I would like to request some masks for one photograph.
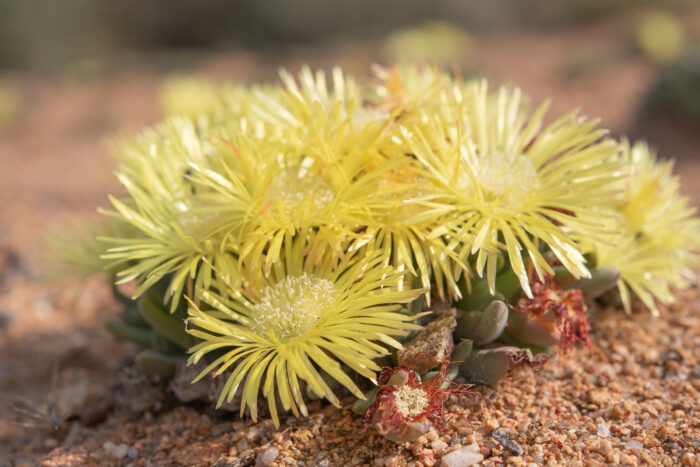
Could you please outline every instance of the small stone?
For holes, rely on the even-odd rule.
[[[456,310],[451,308],[448,312],[433,320],[413,338],[404,344],[403,348],[397,352],[399,366],[406,366],[413,369],[419,373],[422,373],[437,366],[448,357],[450,351],[454,345],[454,341],[452,337],[452,332],[456,326]]]
[[[479,463],[485,458],[480,452],[479,446],[475,443],[472,444],[463,448],[451,452],[442,457],[441,464],[444,467],[467,467]]]
[[[398,456],[391,456],[387,457],[381,458],[375,460],[373,465],[384,467],[394,467],[398,465]]]
[[[45,466],[63,466],[86,465],[90,465],[88,452],[85,448],[79,447],[59,447],[50,452],[40,465]],[[25,460],[21,458],[16,458],[13,463],[12,459],[10,464],[2,464],[5,465],[23,466],[37,465],[37,464],[25,462]]]
[[[430,449],[423,449],[420,453],[420,459],[423,463],[424,464],[430,466],[434,465],[436,461],[434,452]]]
[[[671,350],[661,354],[660,358],[663,364],[665,364],[671,361],[675,361],[678,362],[682,361],[682,357],[679,354],[679,353],[673,350]]]
[[[514,441],[505,433],[497,429],[495,429],[490,432],[490,436],[492,437],[516,456],[520,456],[524,453],[524,449]]]
[[[250,445],[247,439],[246,438],[242,438],[242,439],[238,441],[237,446],[239,452],[242,452],[247,450],[250,449]]]
[[[682,460],[683,465],[688,466],[694,466],[696,461],[696,455],[692,453],[688,452],[683,455],[681,460]]]
[[[609,427],[604,423],[599,423],[597,426],[597,436],[602,438],[606,438],[610,436],[611,434]]]
[[[604,407],[609,405],[610,398],[608,392],[604,390],[600,390],[598,391],[591,391],[589,394],[589,401],[594,404],[600,407]]]
[[[129,447],[125,444],[121,444],[117,446],[112,450],[112,455],[117,458],[120,459],[126,456],[128,452]]]
[[[138,452],[135,448],[131,447],[132,448],[129,448],[127,452],[127,456],[132,459],[134,459],[138,458]]]
[[[640,450],[644,447],[642,443],[638,441],[634,440],[630,440],[623,445],[627,448],[636,450]]]
[[[492,418],[486,421],[485,426],[487,430],[492,431],[498,428],[499,428],[499,424],[497,420]]]
[[[248,430],[246,434],[246,437],[249,442],[253,444],[260,440],[261,440],[262,436],[261,430],[259,426],[253,426],[248,429]]]
[[[109,454],[119,459],[120,459],[127,455],[129,447],[125,444],[117,445],[111,441],[108,441],[103,444],[103,449]]]
[[[213,426],[212,429],[212,436],[218,437],[219,436],[223,434],[231,431],[231,425],[232,424],[223,422],[224,423],[219,423]]]
[[[601,454],[605,456],[606,456],[612,452],[612,446],[609,440],[603,439],[604,440],[600,440],[597,446],[596,450]]]
[[[260,451],[256,459],[255,466],[258,467],[269,467],[275,460],[279,456],[280,450],[274,447],[270,447]]]
[[[431,448],[437,452],[439,453],[443,451],[447,448],[448,444],[443,441],[439,439],[432,442],[431,443]]]

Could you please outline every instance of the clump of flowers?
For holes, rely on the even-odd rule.
[[[297,78],[283,71],[283,85],[226,86],[174,83],[166,94],[186,97],[184,107],[160,125],[117,143],[118,177],[126,191],[112,198],[105,223],[92,232],[97,241],[75,251],[71,265],[108,271],[126,310],[107,326],[116,336],[136,342],[145,349],[136,358],[137,365],[166,379],[176,375],[189,353],[188,364],[203,365],[197,380],[220,375],[225,381],[216,405],[236,401],[256,419],[261,396],[276,424],[280,422],[279,402],[284,410],[305,416],[308,397],[322,397],[339,406],[343,393],[357,396],[368,423],[395,440],[407,439],[443,418],[446,396],[467,389],[450,383],[458,374],[473,383],[495,385],[521,364],[542,365],[551,346],[590,345],[585,301],[617,284],[628,310],[631,290],[651,309],[673,299],[672,288],[686,286],[698,256],[698,221],[679,192],[669,164],[657,162],[645,146],[616,142],[593,121],[571,112],[545,125],[546,103],[532,110],[519,90],[453,77],[438,67],[395,66],[375,69],[373,78],[357,82],[336,69],[329,75],[304,68]],[[402,346],[408,355],[435,352],[419,360],[436,366],[428,371],[408,366],[377,372],[396,363]],[[133,282],[133,296],[125,297],[120,286]],[[191,106],[201,91],[201,111]],[[442,361],[450,348],[456,349],[450,360]]]

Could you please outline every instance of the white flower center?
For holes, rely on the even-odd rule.
[[[335,309],[335,289],[333,283],[328,280],[305,274],[298,276],[289,276],[274,284],[263,289],[259,302],[252,307],[252,317],[261,335],[267,335],[271,329],[279,339],[285,340],[301,336],[310,330],[322,319]]]
[[[302,169],[298,171],[294,170],[288,170],[283,172],[272,181],[267,191],[267,197],[272,201],[282,200],[284,205],[284,210],[285,214],[288,218],[292,218],[297,212],[298,208],[304,203],[312,203],[311,212],[311,216],[316,216],[334,197],[334,193],[328,182],[319,176],[308,172]]]
[[[532,192],[540,186],[536,170],[529,158],[526,155],[500,152],[494,152],[483,159],[481,167],[476,175],[481,186],[492,195],[504,197],[507,202],[515,204],[523,202],[531,196]]]
[[[429,402],[427,395],[421,388],[411,388],[406,385],[402,385],[393,393],[395,397],[395,405],[398,412],[405,417],[418,415],[422,413],[427,406]]]

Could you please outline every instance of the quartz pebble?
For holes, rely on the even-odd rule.
[[[624,446],[630,449],[636,450],[640,450],[644,448],[643,444],[638,441],[634,440],[630,440],[624,444]]]
[[[129,450],[129,446],[122,444],[116,445],[111,441],[107,441],[103,446],[106,452],[110,454],[118,459],[120,459],[126,456]]]
[[[257,455],[255,463],[255,467],[268,467],[275,461],[278,456],[280,452],[276,447],[270,447],[263,450]]]
[[[439,439],[432,442],[431,443],[431,447],[434,451],[438,452],[442,452],[446,449],[448,445],[443,441]]]
[[[483,461],[484,457],[480,452],[479,446],[474,442],[470,445],[451,452],[442,457],[441,464],[444,467],[467,467]]]

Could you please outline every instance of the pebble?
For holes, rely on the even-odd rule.
[[[597,430],[596,432],[598,437],[605,438],[609,437],[611,435],[610,428],[604,423],[599,423],[597,426]]]
[[[511,451],[515,456],[520,456],[524,453],[524,449],[514,441],[505,433],[497,429],[495,429],[490,432],[490,436],[494,438],[497,441],[504,447]]]
[[[444,451],[447,447],[449,445],[443,441],[439,439],[434,441],[431,444],[431,448],[435,451],[440,452]]]
[[[486,429],[490,431],[491,431],[499,427],[499,424],[497,420],[495,419],[488,419],[485,424]]]
[[[608,405],[610,398],[608,392],[603,390],[598,391],[591,391],[589,394],[589,401],[594,404],[600,407],[604,407]]]
[[[231,427],[230,423],[218,423],[212,427],[212,436],[213,436],[217,437],[223,434],[231,431]]]
[[[612,446],[610,442],[610,441],[603,439],[604,440],[600,440],[597,446],[597,451],[601,454],[605,456],[606,456],[612,452]]]
[[[246,438],[242,438],[242,439],[238,441],[237,446],[239,452],[242,452],[247,450],[251,448],[250,444]]]
[[[480,452],[479,446],[475,443],[472,444],[463,448],[451,452],[442,457],[441,464],[444,467],[467,467],[479,463],[485,458]]]
[[[255,463],[255,467],[269,467],[275,460],[278,456],[280,452],[277,448],[273,447],[269,447],[261,451],[257,456]]]
[[[127,455],[129,449],[129,445],[123,444],[115,445],[112,441],[108,441],[103,444],[103,449],[104,448],[106,452],[119,459],[120,459]]]
[[[642,443],[638,441],[634,440],[629,440],[631,441],[628,441],[624,444],[627,448],[636,450],[640,450],[644,447]]]
[[[440,364],[449,354],[454,345],[454,341],[452,335],[452,331],[456,326],[456,310],[451,308],[448,312],[430,322],[414,337],[404,344],[404,348],[397,352],[397,358],[400,366],[406,366],[422,373]]]

